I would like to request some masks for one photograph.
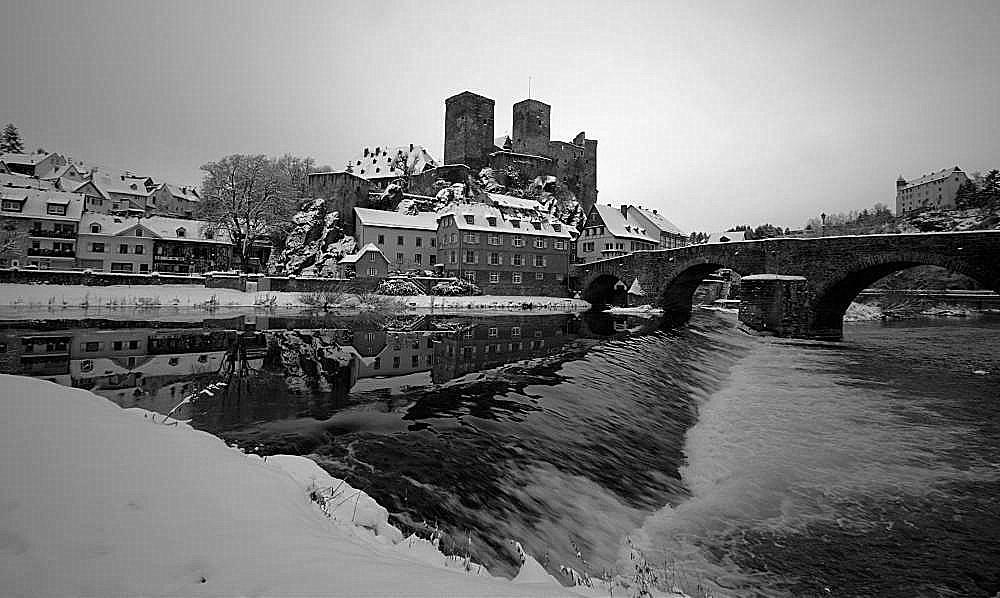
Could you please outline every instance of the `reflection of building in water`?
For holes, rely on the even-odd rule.
[[[40,377],[63,384],[68,384],[71,337],[67,332],[40,333],[32,330],[9,329],[0,331],[0,372],[19,374]]]
[[[434,383],[442,383],[468,373],[497,367],[507,363],[551,354],[575,338],[579,330],[579,322],[574,316],[530,316],[518,317],[504,316],[494,317],[487,316],[475,319],[475,323],[445,337],[436,345],[432,377]]]

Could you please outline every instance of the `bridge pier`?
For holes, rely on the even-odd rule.
[[[811,293],[807,279],[801,276],[788,276],[772,274],[745,275],[741,280],[741,301],[739,311],[739,319],[743,327],[756,333],[784,337],[793,337],[800,338],[813,336],[809,329],[811,321],[810,297]]]

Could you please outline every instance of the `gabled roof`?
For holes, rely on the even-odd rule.
[[[44,191],[38,190],[0,187],[0,198],[22,202],[22,212],[0,212],[3,217],[37,218],[42,219],[79,222],[83,206],[82,198],[78,195],[56,191]],[[66,215],[54,215],[47,212],[47,204],[66,205]]]
[[[901,189],[907,189],[928,183],[949,178],[951,176],[956,173],[964,173],[957,165],[954,168],[948,169],[947,168],[936,172],[924,175],[918,178],[907,181],[905,186]]]
[[[437,215],[432,212],[422,212],[416,215],[412,215],[391,211],[360,208],[355,208],[355,214],[362,225],[366,226],[409,229],[433,231],[437,231]]]
[[[459,204],[450,204],[438,211],[437,216],[438,220],[446,216],[454,216],[456,227],[461,231],[492,232],[570,239],[569,226],[551,218],[548,214],[541,212],[528,216],[517,217],[505,215],[501,210],[495,207],[480,203],[461,203]],[[466,219],[468,215],[474,221],[470,224]],[[489,224],[492,217],[495,226]],[[514,226],[515,221],[519,226]]]
[[[182,200],[196,202],[200,201],[200,197],[194,187],[182,186],[167,183],[163,183],[159,188],[163,188],[174,197]]]
[[[629,206],[629,212],[630,216],[634,216],[637,221],[648,226],[647,228],[654,227],[660,231],[677,235],[687,235],[682,230],[655,210],[649,210],[639,207],[633,206]]]
[[[51,182],[38,179],[24,175],[0,173],[0,187],[8,187],[47,190],[53,189],[53,185]]]
[[[345,256],[338,262],[347,264],[352,263],[356,263],[361,260],[364,255],[373,251],[377,253],[387,263],[389,261],[379,247],[373,243],[368,243],[357,252],[356,254]]]
[[[145,179],[124,177],[112,178],[114,177],[95,177],[92,181],[97,188],[106,194],[113,193],[123,195],[128,195],[145,197],[151,195],[144,183]]]
[[[718,232],[710,234],[707,243],[735,242],[740,241],[746,241],[746,231],[725,231],[723,232]]]
[[[0,155],[0,161],[9,164],[27,165],[34,166],[41,162],[51,155],[50,153],[36,153],[32,154],[16,153],[4,153]]]
[[[95,195],[105,199],[110,199],[106,191],[92,181],[85,181],[73,190],[74,193]]]
[[[595,204],[592,209],[597,211],[609,234],[618,237],[639,240],[659,244],[658,234],[652,233],[640,222],[636,219],[623,215],[620,208],[606,205]]]

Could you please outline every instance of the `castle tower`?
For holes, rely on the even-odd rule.
[[[513,105],[513,124],[512,128],[513,152],[543,156],[547,155],[549,142],[551,137],[550,126],[550,117],[551,107],[547,104],[537,100],[527,99]]]
[[[489,155],[494,149],[494,114],[495,100],[466,91],[446,99],[444,158],[444,165],[466,164],[474,173],[489,165]]]
[[[582,186],[582,197],[578,198],[584,210],[584,213],[588,213],[591,207],[597,203],[597,140],[584,139],[583,167]]]
[[[897,191],[901,189],[906,186],[907,182],[903,177],[901,174],[897,179],[896,184]]]

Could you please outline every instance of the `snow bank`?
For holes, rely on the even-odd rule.
[[[321,595],[326,596],[537,596],[566,595],[565,589],[549,584],[517,584],[442,567],[449,558],[432,555],[424,540],[400,541],[400,532],[387,523],[385,510],[364,494],[342,485],[354,504],[333,506],[329,518],[309,496],[310,490],[339,484],[313,463],[301,457],[257,458],[228,447],[218,438],[185,426],[155,424],[150,413],[139,409],[124,410],[91,393],[35,379],[0,374],[0,578],[5,596],[108,596],[112,595],[189,596]]]

